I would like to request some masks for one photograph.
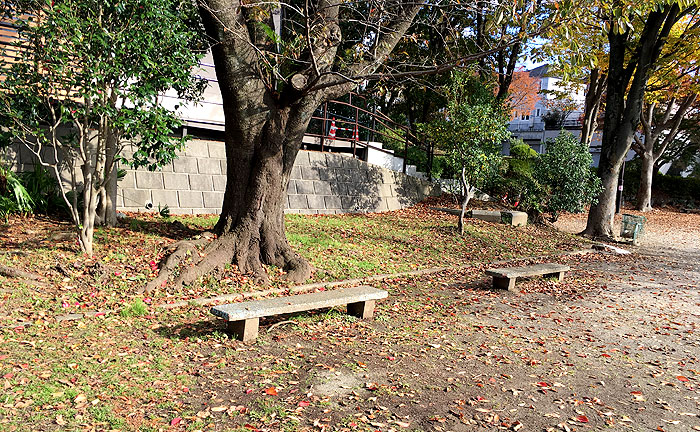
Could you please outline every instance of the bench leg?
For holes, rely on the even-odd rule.
[[[493,287],[497,289],[504,289],[509,291],[513,291],[515,287],[516,278],[507,278],[493,277]]]
[[[228,331],[234,335],[238,340],[245,342],[249,342],[253,341],[257,338],[259,325],[259,318],[253,318],[249,319],[236,321],[228,321]]]
[[[542,277],[547,278],[554,278],[558,281],[562,281],[564,278],[564,276],[565,272],[558,272],[556,273],[546,274]]]
[[[355,316],[362,319],[371,319],[373,316],[375,304],[375,300],[369,300],[364,302],[349,303],[347,306],[347,313],[350,315]]]

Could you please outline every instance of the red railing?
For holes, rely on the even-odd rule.
[[[395,141],[401,142],[403,147],[403,161],[402,172],[406,174],[406,166],[408,162],[409,148],[414,147],[425,152],[430,165],[432,165],[432,153],[423,140],[413,134],[407,126],[399,124],[375,109],[371,111],[366,108],[366,98],[355,93],[350,93],[347,102],[338,100],[332,100],[325,103],[319,108],[321,114],[312,116],[312,121],[322,122],[318,132],[312,132],[313,123],[305,135],[318,138],[321,151],[330,150],[337,141],[350,142],[353,157],[358,157],[358,149],[372,149],[393,156],[397,155],[392,151],[372,145],[371,142],[380,141]],[[334,137],[330,132],[331,123],[336,125],[338,131],[353,133],[350,137],[340,135],[348,135],[336,132]],[[365,100],[365,108],[353,104],[353,98]],[[365,116],[370,124],[366,124],[360,121],[361,114]],[[338,107],[344,107],[346,112],[354,115],[350,116],[344,115]],[[359,138],[365,136],[365,141]]]

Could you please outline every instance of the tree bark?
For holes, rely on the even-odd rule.
[[[697,94],[691,94],[685,97],[677,104],[674,96],[667,103],[666,109],[662,115],[655,115],[656,103],[650,103],[648,110],[643,110],[640,117],[644,139],[636,139],[632,147],[642,160],[642,169],[640,175],[640,182],[637,194],[636,209],[642,211],[652,211],[651,201],[653,176],[658,169],[658,161],[678,134],[681,123],[685,115],[697,99]],[[661,138],[665,131],[665,137]]]
[[[341,29],[338,23],[341,3],[320,0],[314,8],[306,8],[308,23],[315,37],[308,37],[307,61],[295,63],[301,69],[295,72],[308,77],[306,88],[300,89],[290,85],[278,86],[277,77],[270,79],[264,70],[265,64],[258,55],[260,47],[255,37],[255,17],[243,2],[226,0],[208,0],[200,3],[200,14],[209,37],[216,42],[212,48],[215,70],[222,96],[225,124],[225,136],[227,167],[227,182],[221,216],[213,231],[219,236],[205,248],[199,261],[183,270],[173,283],[177,286],[190,284],[203,275],[231,263],[244,273],[250,273],[264,281],[268,278],[263,265],[271,265],[285,270],[287,279],[294,282],[305,281],[311,274],[311,265],[292,250],[285,236],[284,213],[288,180],[305,132],[315,109],[324,101],[347,93],[357,84],[344,78],[342,74],[331,73],[342,37]],[[398,3],[396,15],[382,27],[393,30],[383,32],[377,39],[369,59],[349,67],[348,76],[373,72],[388,56],[405,32],[422,5],[422,1],[408,4]],[[194,248],[194,242],[187,241],[170,249],[168,257],[162,260],[158,277],[147,285],[147,292],[166,283],[179,259]]]
[[[105,149],[105,174],[104,186],[100,192],[100,198],[97,211],[97,217],[102,225],[109,227],[114,227],[117,223],[116,209],[117,187],[117,169],[116,158],[118,151],[118,138],[113,132],[111,128],[106,138]]]
[[[648,211],[652,209],[651,203],[652,189],[652,182],[655,165],[655,160],[652,153],[646,152],[640,154],[641,160],[641,168],[639,189],[638,189],[636,198],[637,210],[644,211]]]
[[[589,146],[597,127],[597,119],[601,104],[603,94],[605,93],[607,82],[607,75],[597,68],[593,68],[589,76],[589,85],[585,96],[584,117],[582,127],[581,142]]]

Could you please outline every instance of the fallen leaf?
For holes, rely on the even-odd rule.
[[[584,415],[580,415],[576,417],[575,416],[575,421],[576,421],[580,423],[588,423],[589,421],[589,419]]]
[[[276,396],[278,395],[277,389],[273,386],[268,388],[264,391],[267,395]]]

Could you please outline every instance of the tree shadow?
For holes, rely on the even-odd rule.
[[[223,319],[213,318],[192,323],[175,324],[171,326],[163,325],[154,331],[161,336],[170,339],[208,338],[217,333],[219,334],[224,333],[230,338],[233,336],[227,331],[227,323]],[[327,316],[335,312],[346,316],[342,309],[334,308],[324,308],[286,314],[283,314],[260,318],[259,332],[263,334],[267,333],[271,330],[278,324],[292,320],[294,324],[298,325],[305,321],[323,320]],[[298,317],[300,321],[293,320]]]
[[[194,229],[189,227],[178,220],[169,221],[162,219],[146,220],[127,216],[121,219],[119,225],[116,229],[121,229],[169,238],[175,240],[182,240],[193,237],[207,231],[206,229]]]

